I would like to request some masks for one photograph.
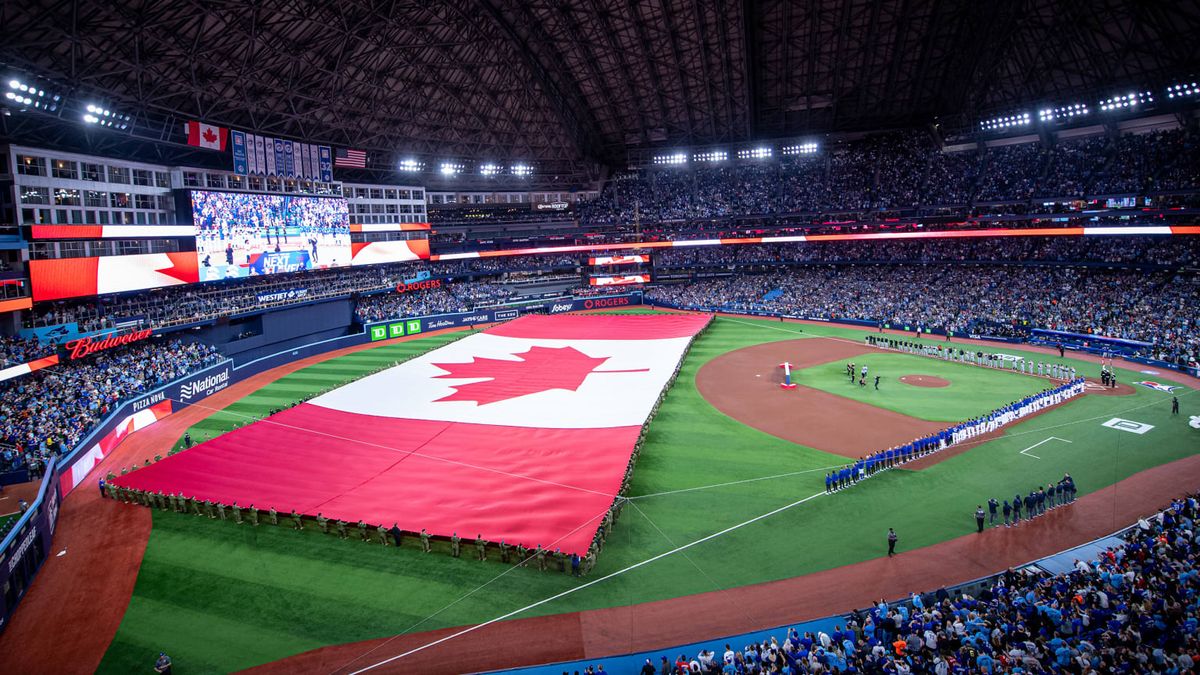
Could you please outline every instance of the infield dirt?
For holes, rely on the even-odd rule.
[[[805,386],[801,381],[795,389],[783,389],[778,385],[784,380],[779,364],[787,361],[796,370],[831,362],[850,360],[877,350],[848,341],[824,338],[808,338],[760,344],[729,352],[711,360],[698,371],[696,379],[697,389],[707,401],[724,414],[763,432],[803,445],[850,458],[858,458],[868,453],[905,443],[944,428],[946,424],[922,420]]]

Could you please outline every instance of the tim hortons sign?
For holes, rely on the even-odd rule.
[[[64,346],[68,353],[68,358],[72,360],[82,358],[98,352],[148,339],[153,334],[149,328],[120,335],[111,334],[97,338],[93,336],[85,337],[67,342]]]

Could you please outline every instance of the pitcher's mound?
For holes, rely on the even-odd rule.
[[[939,377],[928,375],[906,375],[899,378],[901,382],[912,386],[937,388],[950,386],[950,381]]]

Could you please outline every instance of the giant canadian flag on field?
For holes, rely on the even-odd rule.
[[[365,523],[472,540],[476,537],[583,554],[618,492],[638,435],[692,340],[709,318],[690,315],[620,316],[527,316],[454,342],[118,479],[118,484],[240,505]]]

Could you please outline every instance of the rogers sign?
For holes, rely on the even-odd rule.
[[[439,288],[443,285],[441,280],[427,280],[411,283],[398,283],[395,289],[397,293],[402,293],[421,290],[427,290]]]
[[[150,328],[121,335],[110,334],[98,340],[90,336],[70,341],[65,344],[65,348],[68,352],[68,358],[72,360],[82,358],[95,353],[116,347],[147,339],[153,334]]]
[[[585,309],[602,308],[625,306],[632,304],[629,296],[622,296],[618,297],[586,299],[583,304]]]

